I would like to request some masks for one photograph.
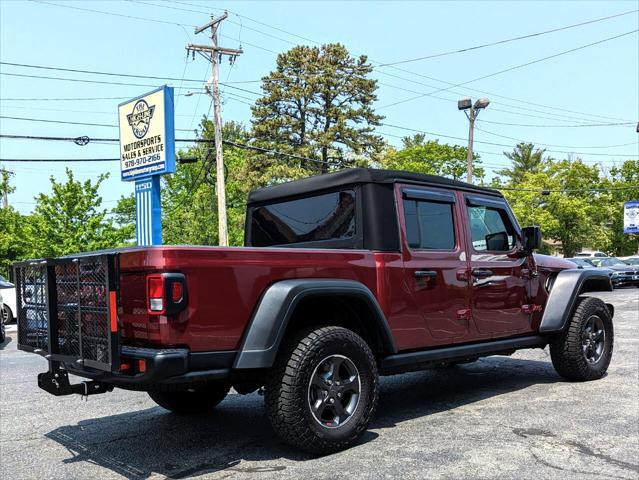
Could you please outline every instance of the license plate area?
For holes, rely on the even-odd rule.
[[[116,254],[101,254],[23,262],[15,265],[18,336],[18,348],[44,355],[48,360],[60,361],[107,371],[117,371],[119,367],[117,316],[117,291],[118,267]]]

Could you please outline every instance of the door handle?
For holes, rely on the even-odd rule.
[[[478,269],[473,269],[472,272],[473,277],[480,279],[489,278],[487,277],[493,276],[493,272],[491,270],[483,268],[476,268]]]
[[[437,275],[437,273],[438,272],[434,271],[416,270],[414,273],[415,278],[420,279],[424,279],[428,280],[429,279],[436,279]]]

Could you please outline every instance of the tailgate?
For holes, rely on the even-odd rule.
[[[16,290],[18,337],[18,349],[43,355],[49,360],[65,362],[106,371],[117,371],[119,367],[117,312],[118,268],[118,255],[110,253],[21,262],[14,266]]]

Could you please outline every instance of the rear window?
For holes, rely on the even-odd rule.
[[[356,198],[354,190],[342,190],[338,191],[301,199],[271,204],[253,208],[251,219],[251,244],[258,247],[322,241],[345,240],[354,237],[356,233]]]

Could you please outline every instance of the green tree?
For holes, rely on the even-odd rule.
[[[515,190],[503,190],[521,225],[540,225],[545,241],[553,240],[559,244],[560,251],[569,258],[586,246],[593,246],[606,235],[606,220],[609,214],[606,194],[596,190],[602,187],[602,179],[598,167],[584,164],[581,160],[573,161],[564,160],[548,163],[545,169],[535,172],[526,172],[516,184],[510,184]]]
[[[15,262],[25,258],[28,250],[28,240],[25,234],[25,225],[27,217],[16,211],[12,206],[5,208],[0,208],[0,274],[6,278],[9,276],[9,272],[11,265]],[[4,191],[7,195],[15,192],[15,187],[11,186],[10,181],[10,173],[4,169],[0,171],[0,197]]]
[[[285,53],[278,55],[276,69],[262,79],[264,96],[258,99],[253,109],[253,133],[258,144],[275,149],[323,161],[319,163],[300,161],[293,169],[292,175],[296,176],[295,167],[312,173],[329,171],[329,166],[353,165],[359,157],[369,158],[379,153],[384,145],[383,139],[373,133],[374,127],[380,124],[382,117],[374,113],[373,106],[376,96],[377,81],[366,77],[373,70],[366,56],[352,57],[342,44],[330,44],[319,47],[297,46]],[[274,162],[265,162],[264,168],[272,167]],[[283,174],[281,166],[278,173]]]
[[[620,166],[611,167],[608,176],[604,179],[603,186],[611,189],[602,195],[603,203],[606,208],[605,231],[594,246],[599,249],[620,256],[635,254],[639,251],[639,235],[627,234],[623,233],[623,211],[625,202],[639,199],[639,188],[632,188],[639,185],[639,160],[627,160]]]
[[[163,213],[163,243],[171,244],[218,245],[217,197],[215,193],[216,174],[215,169],[215,144],[202,142],[179,153],[182,158],[198,158],[197,162],[186,164],[179,162],[175,173],[163,177],[162,201]],[[248,193],[255,181],[250,179],[248,173],[248,160],[251,154],[244,149],[224,145],[224,160],[226,175],[227,219],[230,245],[243,245],[245,209]],[[228,122],[223,125],[222,138],[241,144],[248,141],[248,135],[243,126],[235,122]],[[205,118],[201,124],[200,138],[210,142],[214,139],[213,123]]]
[[[406,137],[402,140],[404,148],[397,150],[391,148],[384,155],[380,163],[383,168],[409,171],[444,176],[458,180],[465,178],[466,168],[467,148],[455,145],[440,144],[438,140],[425,141],[424,135],[418,134],[411,137]],[[484,173],[479,156],[475,154],[474,168],[473,172],[476,179],[480,180],[484,177]]]
[[[521,142],[514,148],[512,152],[504,152],[504,155],[511,160],[512,164],[511,168],[504,169],[494,172],[498,175],[508,178],[511,183],[515,184],[523,180],[524,175],[528,173],[536,173],[542,171],[548,159],[544,158],[545,149],[535,149],[533,144]]]
[[[73,253],[117,247],[123,243],[130,234],[130,230],[117,228],[111,219],[107,218],[108,213],[106,209],[101,209],[102,199],[98,192],[101,185],[109,174],[100,174],[94,183],[90,180],[82,182],[75,179],[71,170],[67,168],[66,173],[67,177],[64,183],[56,181],[54,177],[50,178],[52,190],[50,196],[42,193],[36,197],[36,207],[26,227],[29,244],[28,256],[35,258],[39,257],[58,256]]]

